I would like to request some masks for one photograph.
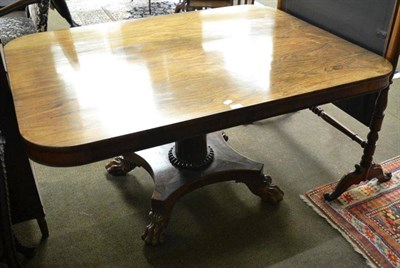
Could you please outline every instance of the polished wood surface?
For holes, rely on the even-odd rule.
[[[315,1],[305,0],[281,0],[282,10],[301,19],[339,36],[349,41],[359,45],[379,55],[384,56],[391,35],[393,24],[393,18],[396,13],[396,5],[398,0],[376,0],[372,1],[358,0],[349,1],[345,4],[340,1],[332,0],[319,0]],[[334,102],[333,104],[366,126],[370,124],[374,110],[374,106],[378,96],[378,92]]]
[[[152,147],[182,139],[348,97],[379,90],[388,86],[392,67],[387,60],[275,9],[246,5],[148,18],[140,20],[125,21],[37,34],[20,38],[11,42],[5,47],[7,64],[20,130],[27,144],[28,153],[33,160],[49,165],[60,166],[70,166],[92,162],[128,152]]]

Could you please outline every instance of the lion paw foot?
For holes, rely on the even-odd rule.
[[[164,215],[157,213],[153,211],[150,211],[149,215],[151,222],[147,225],[143,234],[142,233],[142,238],[144,242],[148,245],[156,246],[165,242],[165,232],[168,220],[168,218]]]
[[[129,171],[133,170],[136,166],[133,162],[126,160],[123,156],[119,156],[117,157],[116,157],[108,163],[107,163],[105,167],[108,173],[114,176],[122,176],[126,175]]]
[[[260,197],[263,201],[273,204],[276,204],[283,200],[284,192],[277,186],[272,183],[272,180],[270,176],[265,175],[262,179],[261,181],[249,183],[247,185],[252,192],[256,195]]]

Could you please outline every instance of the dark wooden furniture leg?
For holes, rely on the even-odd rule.
[[[360,183],[362,181],[377,178],[379,182],[384,182],[390,179],[391,174],[385,173],[380,165],[373,163],[373,157],[375,150],[377,141],[379,137],[378,133],[381,129],[384,117],[384,112],[387,106],[389,88],[384,88],[380,93],[377,99],[373,116],[371,121],[369,133],[367,137],[367,144],[364,149],[360,164],[356,165],[354,171],[343,176],[332,193],[326,193],[324,196],[326,200],[331,201],[338,197],[352,185]]]
[[[57,11],[68,23],[71,27],[74,27],[81,26],[75,22],[72,18],[70,11],[67,4],[65,0],[51,0],[51,4],[54,6]]]
[[[274,204],[280,202],[283,198],[283,193],[277,186],[273,185],[270,177],[263,174],[263,164],[255,162],[242,156],[227,145],[225,136],[220,133],[213,133],[208,135],[204,135],[175,142],[175,145],[169,144],[119,157],[106,165],[108,172],[114,175],[120,175],[135,166],[141,166],[146,169],[153,178],[155,185],[151,201],[150,224],[146,226],[145,231],[142,237],[146,244],[157,245],[165,241],[165,231],[174,205],[182,196],[198,188],[215,183],[233,180],[245,183],[252,193],[259,196],[262,200]]]
[[[148,0],[148,1],[149,15],[153,14],[151,12],[151,0]]]
[[[186,11],[187,0],[183,0],[177,4],[175,9],[175,13],[180,13],[182,11]]]
[[[7,174],[5,168],[4,150],[5,142],[0,129],[0,240],[3,258],[5,258],[6,263],[0,263],[0,266],[5,265],[12,268],[17,267],[21,267],[18,261],[17,256],[16,247],[12,227],[10,207]]]
[[[40,232],[41,230],[42,238],[43,239],[45,239],[49,237],[49,231],[46,219],[44,218],[46,217],[41,217],[36,219],[39,226]]]

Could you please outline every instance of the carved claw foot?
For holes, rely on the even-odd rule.
[[[148,245],[156,246],[165,242],[165,232],[168,222],[169,217],[169,213],[162,213],[156,212],[152,210],[149,214],[150,220],[151,221],[146,227],[144,232],[141,237],[142,237],[143,241]]]
[[[385,173],[380,165],[376,164],[372,164],[368,169],[359,165],[355,165],[355,170],[343,176],[340,180],[336,186],[335,190],[331,193],[325,193],[324,196],[325,200],[332,201],[339,197],[343,193],[352,185],[358,184],[362,181],[366,180],[370,180],[376,177],[380,183],[387,181],[391,178],[391,173]]]
[[[272,204],[276,204],[283,200],[284,192],[277,186],[272,183],[272,180],[270,176],[265,175],[259,180],[250,180],[245,182],[245,183],[248,187],[252,193],[260,197],[262,200]]]
[[[122,156],[117,156],[119,157],[116,157],[108,163],[107,163],[105,167],[108,173],[114,176],[123,176],[125,175],[136,167],[137,165],[130,161],[126,159]]]

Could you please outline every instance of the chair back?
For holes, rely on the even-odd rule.
[[[399,54],[399,38],[400,32],[399,17],[399,0],[291,0],[278,0],[278,8],[286,12],[332,33],[382,56],[386,58],[396,67]],[[369,126],[378,92],[334,103],[337,106],[361,122]]]

